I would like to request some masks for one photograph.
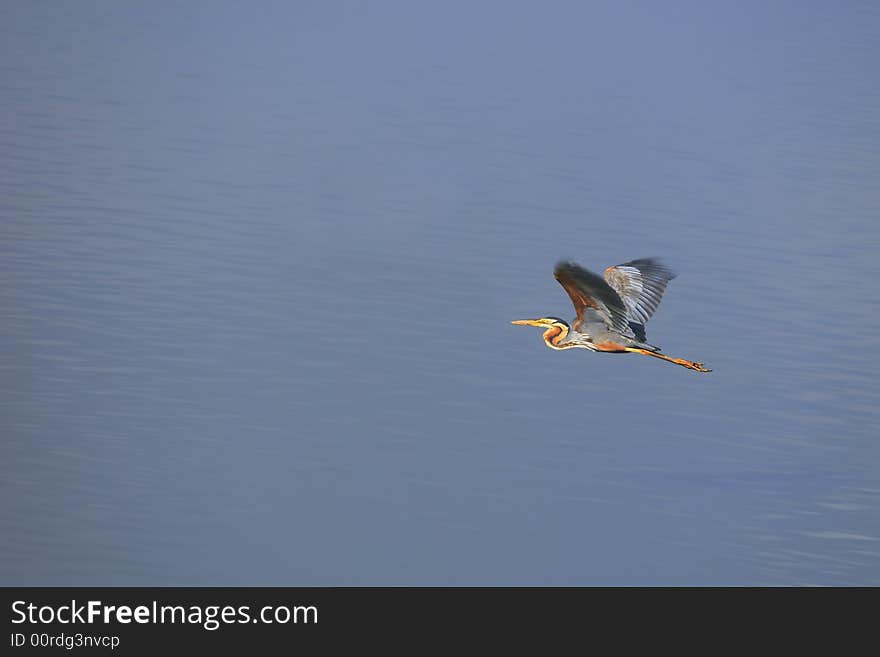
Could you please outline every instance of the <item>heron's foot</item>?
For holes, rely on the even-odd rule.
[[[675,358],[655,351],[650,351],[642,348],[632,347],[624,347],[625,351],[637,353],[650,356],[680,365],[689,369],[701,372],[711,372],[712,370],[704,367],[703,362],[697,362],[679,358]]]

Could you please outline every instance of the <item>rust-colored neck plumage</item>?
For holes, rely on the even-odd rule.
[[[550,348],[559,350],[567,348],[563,342],[569,333],[569,329],[568,325],[562,322],[557,322],[552,325],[542,334],[545,344]]]

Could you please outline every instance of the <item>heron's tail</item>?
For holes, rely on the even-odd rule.
[[[643,342],[638,342],[634,345],[639,348],[645,349],[649,351],[656,352],[660,352],[663,350],[658,346],[653,345]]]

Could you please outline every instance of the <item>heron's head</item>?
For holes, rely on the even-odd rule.
[[[544,318],[532,319],[515,320],[511,322],[513,324],[539,327],[547,329],[552,327],[556,327],[568,329],[568,323],[561,319],[553,317],[542,317]]]
[[[542,335],[544,341],[547,346],[553,349],[560,349],[564,348],[563,343],[570,330],[568,323],[561,319],[554,317],[544,317],[536,319],[515,320],[511,323],[518,325],[536,326],[545,329]]]

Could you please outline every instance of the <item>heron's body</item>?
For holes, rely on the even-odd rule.
[[[639,343],[633,339],[625,338],[617,332],[608,329],[604,323],[593,318],[587,319],[582,323],[577,331],[573,331],[568,323],[553,317],[556,323],[552,325],[544,332],[543,337],[548,347],[559,350],[575,348],[584,348],[596,351],[622,351],[625,346],[634,346]]]
[[[603,278],[573,263],[565,262],[558,263],[554,271],[555,276],[572,299],[577,315],[575,320],[570,324],[556,317],[544,317],[532,320],[515,320],[513,324],[538,326],[546,329],[542,337],[549,348],[559,350],[582,348],[594,351],[624,353],[629,352],[652,356],[701,372],[710,372],[701,363],[667,356],[659,348],[646,342],[645,324],[657,308],[667,285],[676,275],[654,259],[640,259],[606,269]]]

